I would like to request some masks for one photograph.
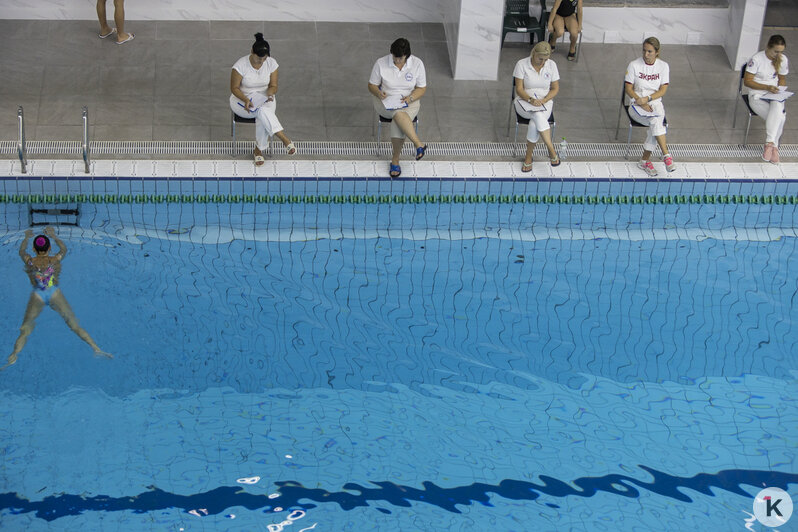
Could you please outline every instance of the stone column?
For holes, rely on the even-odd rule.
[[[504,5],[504,0],[450,0],[442,4],[444,24],[452,67],[455,80],[497,80],[498,73]]]
[[[752,55],[758,51],[762,27],[764,20],[767,0],[729,0],[729,9],[728,32],[724,47],[731,66],[735,69],[739,69]]]

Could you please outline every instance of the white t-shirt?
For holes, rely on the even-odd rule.
[[[657,57],[652,65],[647,65],[641,56],[631,62],[627,68],[625,76],[625,82],[633,85],[634,92],[641,97],[649,96],[659,90],[661,86],[669,84],[669,65]],[[627,105],[632,101],[627,95],[625,100]]]
[[[377,86],[388,95],[399,95],[406,98],[415,87],[426,87],[426,76],[424,64],[420,59],[413,55],[408,56],[404,67],[400,70],[393,64],[393,56],[390,54],[378,59],[374,65],[368,82]]]
[[[549,59],[545,61],[539,73],[537,72],[531,64],[531,58],[527,57],[518,61],[515,66],[513,73],[513,78],[523,79],[524,89],[531,97],[541,99],[549,92],[551,83],[560,80],[557,66],[554,61]]]
[[[251,65],[248,54],[236,61],[232,68],[242,76],[240,88],[243,93],[248,96],[253,93],[260,93],[265,94],[269,84],[271,74],[278,69],[278,63],[272,57],[268,57],[259,70],[255,68]]]
[[[782,54],[779,72],[777,73],[770,59],[766,56],[765,51],[760,51],[753,56],[746,65],[746,72],[754,74],[754,81],[761,84],[772,86],[778,86],[778,74],[785,76],[788,74],[788,60],[786,56]],[[749,97],[758,99],[768,91],[763,90],[749,89]]]

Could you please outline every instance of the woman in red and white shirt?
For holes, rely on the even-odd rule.
[[[634,60],[627,67],[625,78],[626,103],[629,107],[629,115],[632,120],[648,127],[647,137],[643,145],[643,154],[638,166],[650,176],[656,176],[657,172],[650,160],[651,154],[658,144],[663,154],[662,159],[668,172],[672,172],[676,168],[667,146],[664,107],[661,99],[666,93],[669,83],[669,65],[659,58],[660,42],[656,37],[649,37],[643,43],[642,57]]]
[[[788,59],[783,53],[786,47],[786,40],[780,35],[774,35],[769,39],[766,49],[755,54],[750,60],[746,66],[743,82],[745,86],[749,88],[749,104],[754,113],[766,119],[766,141],[762,158],[775,164],[780,163],[778,146],[786,118],[786,113],[784,101],[761,99],[768,93],[774,94],[779,92],[779,86],[786,86],[785,77],[788,73]]]

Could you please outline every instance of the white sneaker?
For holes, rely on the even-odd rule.
[[[676,167],[670,154],[667,154],[663,155],[663,161],[668,172],[673,172],[676,168]]]
[[[640,161],[637,166],[645,171],[649,176],[653,177],[658,175],[658,174],[652,163],[649,161]]]

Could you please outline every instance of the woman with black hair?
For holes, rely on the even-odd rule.
[[[398,177],[402,174],[399,160],[405,137],[409,138],[416,148],[415,160],[424,158],[427,146],[419,138],[414,129],[413,122],[420,109],[419,99],[426,93],[426,74],[423,62],[411,53],[409,41],[401,37],[392,43],[389,55],[382,57],[375,62],[368,83],[368,90],[374,97],[374,107],[377,113],[386,118],[392,118],[391,129],[391,137],[393,152],[388,174],[392,177]]]
[[[233,112],[243,118],[256,118],[256,147],[254,151],[255,165],[260,166],[264,164],[263,151],[268,148],[269,137],[275,136],[282,141],[289,155],[295,155],[297,150],[294,144],[285,134],[282,126],[275,114],[276,104],[275,96],[278,90],[278,64],[270,55],[270,48],[262,33],[257,33],[250,54],[239,59],[232,67],[230,86],[231,91],[230,105]]]
[[[49,306],[60,314],[70,329],[94,349],[95,355],[113,358],[110,354],[103,352],[85,330],[81,328],[70,306],[60,290],[58,283],[61,270],[61,262],[67,251],[65,244],[58,238],[51,227],[46,227],[43,235],[36,236],[33,240],[34,256],[30,256],[27,251],[29,241],[33,235],[32,230],[27,230],[19,249],[19,254],[25,265],[25,270],[33,287],[24,316],[19,335],[6,365],[1,370],[17,362],[17,356],[24,346],[35,325],[35,321],[45,306]],[[51,245],[48,236],[59,246],[59,251],[54,255],[49,254]]]

